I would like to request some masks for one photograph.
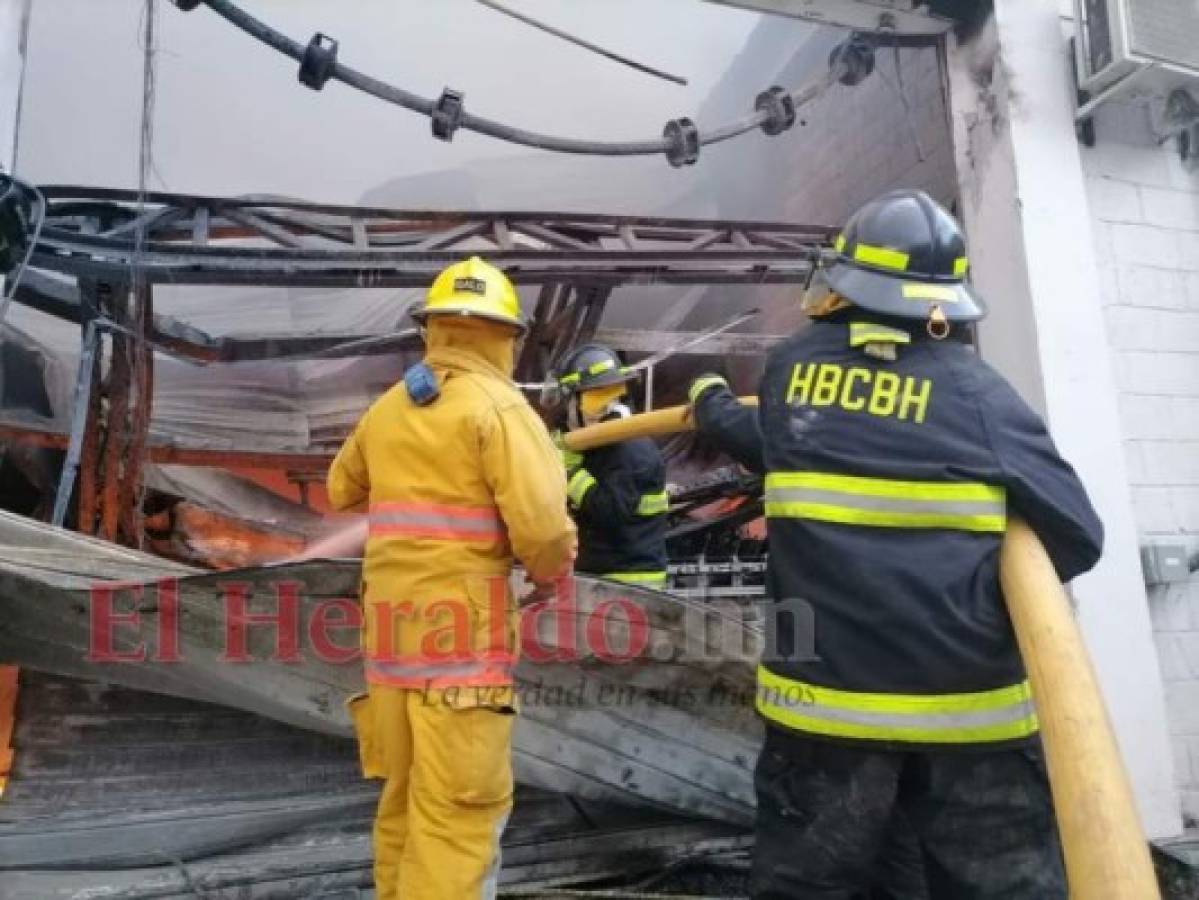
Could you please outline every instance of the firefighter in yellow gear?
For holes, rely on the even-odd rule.
[[[515,556],[541,584],[568,573],[577,546],[558,454],[543,425],[511,380],[516,337],[524,329],[515,288],[500,270],[476,257],[448,268],[436,278],[416,319],[425,327],[426,357],[369,408],[334,460],[327,479],[331,504],[339,510],[366,509],[369,526],[363,569],[363,653],[368,693],[349,701],[365,776],[384,779],[374,827],[376,892],[379,900],[456,900],[494,896],[499,863],[499,839],[512,804],[511,737],[515,711],[513,671],[518,652],[516,606],[508,584]]]

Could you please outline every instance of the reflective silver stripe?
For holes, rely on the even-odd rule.
[[[958,728],[975,728],[1018,723],[1034,715],[1035,709],[1031,699],[1001,708],[969,711],[933,713],[902,713],[869,711],[828,706],[806,701],[801,698],[780,696],[776,689],[760,686],[758,690],[762,703],[767,706],[792,711],[807,718],[866,726],[923,729],[934,731]]]
[[[393,526],[427,530],[442,530],[460,532],[469,532],[485,535],[490,535],[499,532],[499,519],[484,519],[467,516],[457,516],[426,512],[405,512],[391,511],[370,513],[370,525],[375,526]]]
[[[940,514],[952,516],[1006,516],[1006,504],[1002,501],[978,500],[935,500],[853,494],[832,490],[813,488],[775,488],[766,489],[766,499],[768,503],[805,503],[856,509],[874,512],[891,512],[905,514]]]
[[[367,670],[386,677],[402,679],[422,679],[455,678],[482,674],[493,667],[499,667],[499,664],[476,660],[464,662],[444,663],[412,664],[381,660],[367,657],[365,663]]]

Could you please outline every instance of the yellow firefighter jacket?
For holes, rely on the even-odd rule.
[[[513,340],[497,328],[475,320],[430,320],[425,362],[433,369],[441,390],[437,399],[426,407],[413,404],[402,382],[389,390],[368,409],[338,454],[328,475],[328,495],[335,509],[367,509],[370,525],[363,566],[364,654],[368,682],[407,688],[510,686],[518,648],[515,604],[507,581],[515,555],[535,580],[548,580],[568,567],[575,544],[575,530],[567,513],[565,481],[558,455],[543,425],[510,379]]]

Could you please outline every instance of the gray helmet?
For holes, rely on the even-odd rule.
[[[853,214],[834,243],[838,258],[825,270],[820,270],[815,277],[823,279],[832,290],[860,308],[889,316],[928,320],[939,312],[950,322],[968,322],[983,318],[987,312],[984,302],[966,281],[968,265],[963,236],[954,218],[922,190],[895,190],[874,199]]]
[[[557,369],[556,380],[561,389],[567,393],[576,393],[631,381],[635,376],[624,366],[615,351],[601,344],[592,343],[580,346],[569,353]]]

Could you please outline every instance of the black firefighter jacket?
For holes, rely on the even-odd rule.
[[[696,398],[697,423],[742,463],[765,471],[769,546],[768,591],[772,601],[766,653],[759,671],[758,709],[770,722],[802,733],[853,742],[964,746],[1024,740],[1037,730],[1028,686],[998,581],[999,549],[1008,516],[1022,516],[1042,539],[1063,581],[1093,567],[1102,551],[1102,527],[1078,477],[1059,454],[1040,419],[1005,380],[965,345],[934,340],[858,317],[852,322],[817,322],[771,352],[761,384],[759,411],[740,406],[726,387],[710,388]],[[879,336],[898,351],[893,362],[863,352]],[[750,438],[757,417],[762,443],[759,458]]]
[[[583,467],[572,476],[569,493],[579,533],[579,553],[575,567],[580,572],[616,577],[620,580],[657,587],[664,583],[666,571],[665,537],[668,500],[665,489],[665,465],[657,445],[649,438],[639,438],[587,451],[583,456]]]

